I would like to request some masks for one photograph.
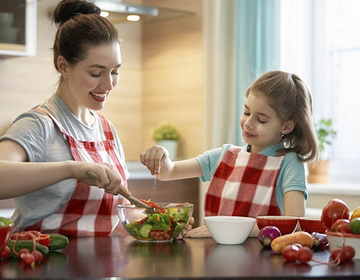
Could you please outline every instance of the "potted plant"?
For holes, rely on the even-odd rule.
[[[318,121],[315,125],[315,127],[319,143],[320,159],[315,163],[309,163],[308,166],[309,171],[309,175],[307,179],[309,183],[329,183],[330,179],[329,172],[330,165],[330,161],[324,158],[325,145],[330,145],[332,144],[331,140],[336,136],[337,132],[333,128],[333,124],[331,119],[327,119],[323,118]]]
[[[152,139],[156,141],[157,145],[159,145],[165,148],[169,151],[169,157],[171,160],[175,160],[177,155],[178,143],[178,141],[180,137],[180,135],[175,125],[169,122],[162,122],[152,130]]]

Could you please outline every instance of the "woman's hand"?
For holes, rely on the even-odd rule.
[[[73,173],[73,177],[89,185],[96,186],[105,190],[105,192],[118,196],[120,188],[126,195],[131,195],[131,194],[124,185],[122,179],[108,164],[104,163],[92,163],[78,162],[74,162]]]
[[[148,168],[152,175],[154,175],[159,174],[161,169],[166,162],[166,161],[169,157],[169,153],[168,152],[165,148],[161,146],[156,145],[148,149],[140,155],[140,162]]]

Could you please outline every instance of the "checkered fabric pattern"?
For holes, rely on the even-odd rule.
[[[212,179],[206,192],[205,203],[205,216],[221,216],[219,215],[256,217],[259,215],[282,215],[276,201],[276,183],[279,173],[283,157],[271,157],[253,153],[241,152],[241,147],[232,146],[225,154],[216,171]]]
[[[69,236],[108,236],[112,232],[119,222],[116,206],[124,201],[124,199],[107,193],[102,189],[95,186],[89,186],[78,180],[75,190],[69,201],[65,204],[56,212],[36,224],[25,229],[28,230],[37,230],[46,233],[57,232]],[[65,136],[69,143],[71,151],[75,161],[90,162],[104,162],[109,164],[113,169],[118,171],[126,187],[127,186],[125,173],[123,168],[120,163],[111,128],[107,120],[103,117],[99,115],[106,139],[103,141],[93,142],[79,141],[70,136],[56,119],[52,117],[50,113],[42,109],[36,109],[49,115],[49,116]]]

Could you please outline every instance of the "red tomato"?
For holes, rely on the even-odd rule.
[[[334,222],[339,219],[349,219],[350,217],[350,210],[346,203],[339,199],[332,199],[324,208],[322,212],[321,220],[324,225],[329,229],[331,229]]]
[[[157,240],[170,240],[171,236],[169,233],[165,232],[162,230],[153,230],[149,232],[151,233],[150,234]]]
[[[332,227],[332,231],[336,232],[345,233],[350,233],[352,232],[350,228],[350,220],[346,219],[339,219],[335,221]]]

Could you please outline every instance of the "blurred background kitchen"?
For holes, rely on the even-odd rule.
[[[122,40],[122,66],[119,77],[119,84],[111,93],[104,109],[100,113],[107,117],[115,126],[123,145],[131,176],[128,183],[133,195],[156,201],[192,202],[196,205],[195,218],[201,224],[203,196],[206,186],[199,179],[183,180],[165,183],[154,179],[138,162],[140,153],[155,143],[152,137],[152,129],[163,121],[174,123],[180,135],[176,159],[183,159],[196,156],[206,150],[228,143],[242,144],[239,122],[244,102],[244,92],[254,78],[267,71],[278,69],[295,73],[303,78],[313,93],[314,101],[314,123],[323,118],[332,120],[333,128],[337,134],[326,147],[324,157],[330,160],[329,182],[309,185],[308,216],[318,216],[331,197],[343,199],[353,211],[360,203],[360,155],[358,113],[360,102],[360,89],[358,85],[360,58],[360,18],[357,13],[360,9],[360,1],[354,0],[181,0],[95,0],[119,30]],[[52,60],[52,45],[56,29],[52,23],[50,13],[59,0],[0,0],[0,136],[4,133],[16,116],[36,105],[54,93],[58,79]],[[11,200],[0,200],[0,215],[11,215],[14,206]],[[140,16],[140,21],[129,21],[125,18],[132,13]],[[125,7],[126,12],[118,12]]]

